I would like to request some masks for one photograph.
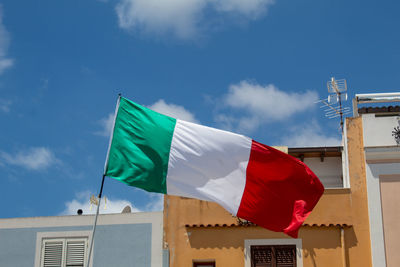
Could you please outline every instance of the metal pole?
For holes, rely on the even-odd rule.
[[[340,229],[341,237],[342,254],[342,259],[343,267],[347,267],[346,256],[345,240],[345,236],[344,229],[341,225]]]
[[[340,119],[340,124],[342,132],[343,135],[343,129],[344,125],[343,120],[343,114],[342,105],[341,98],[341,94],[342,93],[338,92],[339,99],[339,103]]]
[[[113,134],[115,125],[115,121],[117,116],[121,94],[118,94],[118,98],[116,107],[115,111],[113,127],[111,132],[108,149],[107,155],[104,168],[104,173],[102,179],[100,191],[98,197],[98,204],[95,217],[91,238],[91,244],[90,244],[88,257],[86,267],[89,267],[90,262],[91,258],[94,240],[95,233],[97,222],[101,200],[104,183],[105,178],[107,171],[107,167],[111,145],[112,140],[113,138]]]
[[[92,251],[93,248],[94,238],[97,222],[101,200],[104,183],[105,178],[105,174],[103,174],[100,191],[98,197],[98,203],[95,218],[92,232],[91,237],[91,242],[90,244],[88,257],[86,267],[89,267]]]

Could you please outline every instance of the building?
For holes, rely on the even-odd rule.
[[[21,267],[32,266],[36,267],[51,266],[84,266],[87,259],[94,219],[94,215],[76,215],[74,216],[63,216],[20,218],[0,219],[0,266]],[[91,266],[102,267],[123,267],[130,266],[159,267],[163,266],[162,235],[162,212],[146,212],[141,213],[131,213],[99,215],[92,255]]]
[[[234,217],[217,204],[199,200],[170,196],[165,196],[164,211],[164,249],[169,251],[169,267],[192,266],[229,266],[233,267],[276,266],[371,266],[366,185],[361,176],[356,179],[348,179],[349,175],[355,175],[352,171],[348,171],[347,165],[343,164],[348,153],[353,162],[357,159],[361,165],[363,158],[359,157],[359,151],[345,151],[340,147],[327,147],[325,148],[289,148],[288,153],[303,160],[320,178],[326,188],[324,194],[316,207],[300,230],[298,239],[293,239],[281,233],[273,232],[240,220]]]
[[[361,139],[352,149],[361,151],[364,156],[365,179],[367,186],[368,211],[369,217],[371,253],[373,266],[383,266],[394,267],[400,265],[400,255],[398,252],[400,248],[400,231],[398,225],[400,218],[400,170],[400,106],[385,106],[389,102],[399,102],[400,98],[400,93],[388,93],[384,94],[367,94],[357,95],[353,102],[354,117],[349,120],[355,129],[347,134],[347,140]],[[363,107],[358,107],[361,105],[368,105]]]
[[[326,188],[321,199],[300,230],[298,239],[291,238],[281,233],[272,232],[236,218],[215,203],[180,197],[166,196],[164,203],[164,249],[169,252],[169,267],[194,266],[212,267],[219,266],[242,267],[279,266],[400,266],[400,254],[396,252],[400,247],[400,231],[396,224],[400,219],[400,174],[400,107],[358,107],[365,102],[374,105],[381,102],[400,101],[400,94],[357,95],[354,104],[354,115],[345,121],[341,147],[330,147],[281,148],[291,155],[305,162],[317,175]]]

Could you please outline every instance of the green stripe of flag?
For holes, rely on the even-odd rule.
[[[147,191],[153,192],[157,192],[166,194],[166,179],[168,168],[168,164],[172,138],[176,122],[176,119],[160,114],[121,97],[119,103],[108,159],[105,175],[123,182],[129,185],[141,188]]]

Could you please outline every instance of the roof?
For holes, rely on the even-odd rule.
[[[343,148],[342,146],[334,146],[332,147],[306,147],[292,148],[288,148],[288,154],[294,157],[300,158],[305,157],[322,157],[320,158],[327,157],[340,157],[342,152]]]
[[[233,223],[231,224],[206,224],[208,225],[202,224],[186,224],[185,227],[188,228],[209,228],[228,227],[256,227],[258,226],[252,223],[245,224]],[[301,226],[310,227],[351,227],[353,226],[345,223],[329,224],[320,223],[318,224],[310,224],[306,223]]]
[[[400,106],[398,105],[394,106],[390,106],[372,107],[364,107],[358,108],[358,113],[361,114],[375,114],[394,115],[400,115]]]

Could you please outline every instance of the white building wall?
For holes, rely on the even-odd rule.
[[[342,159],[339,157],[325,157],[323,161],[319,158],[304,158],[304,162],[317,176],[323,184],[325,188],[343,188],[342,171]]]
[[[397,144],[393,136],[392,137],[392,132],[394,128],[400,125],[400,117],[396,116],[380,117],[376,117],[375,114],[366,114],[362,115],[364,135],[364,145],[366,148],[371,147],[384,147],[397,146]]]
[[[385,244],[382,211],[380,184],[379,180],[381,175],[392,175],[400,173],[400,148],[397,144],[392,132],[395,127],[399,126],[400,118],[399,116],[376,117],[375,114],[362,114],[363,128],[363,137],[366,165],[366,175],[370,229],[371,249],[373,266],[386,266]]]

